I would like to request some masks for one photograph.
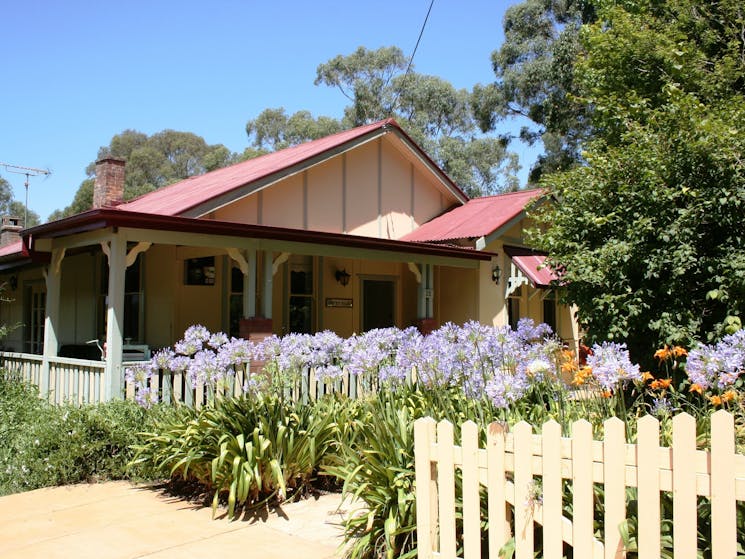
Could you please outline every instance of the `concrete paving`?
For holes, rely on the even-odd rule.
[[[305,559],[332,559],[341,557],[342,531],[340,525],[344,512],[339,494],[331,494],[283,505],[278,508],[231,521],[226,519],[224,510],[212,521],[210,508],[176,498],[150,486],[137,486],[123,481],[42,489],[0,498],[0,558],[89,558],[93,559],[176,558],[182,559],[200,557],[282,559],[298,557]]]

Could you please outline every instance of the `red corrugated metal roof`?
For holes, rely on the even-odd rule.
[[[167,215],[182,215],[189,210],[227,194],[236,189],[272,176],[310,159],[321,155],[374,132],[389,127],[394,128],[418,149],[416,145],[392,118],[344,131],[316,140],[291,147],[201,175],[192,177],[157,190],[118,206],[119,210]],[[451,188],[466,200],[467,196],[443,174],[444,179],[448,181]],[[431,161],[424,152],[420,150],[421,155]]]
[[[552,283],[559,280],[558,276],[552,269],[545,265],[546,255],[529,249],[505,246],[504,249],[506,254],[510,256],[515,265],[525,274],[534,286],[539,287],[550,287]]]
[[[20,254],[22,251],[22,242],[23,241],[19,240],[14,242],[0,248],[0,258],[16,254]]]
[[[401,240],[424,242],[437,242],[458,239],[476,238],[486,236],[498,229],[520,214],[529,202],[543,195],[544,191],[540,189],[533,189],[486,197],[472,199],[462,206],[458,207],[443,214],[424,224],[414,231],[404,236]]]

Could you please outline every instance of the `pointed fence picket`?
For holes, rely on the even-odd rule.
[[[673,542],[675,558],[696,558],[699,497],[707,498],[711,513],[711,544],[713,557],[736,557],[737,548],[737,501],[745,501],[745,456],[735,453],[734,419],[728,412],[718,411],[711,418],[711,450],[697,450],[695,418],[683,413],[673,418],[673,445],[669,448],[659,446],[659,421],[650,415],[638,420],[636,444],[626,442],[624,422],[614,417],[604,423],[604,440],[593,440],[591,424],[583,420],[573,423],[570,437],[561,437],[561,426],[552,420],[543,425],[539,436],[527,422],[517,423],[509,433],[503,424],[493,423],[486,427],[485,448],[479,448],[479,429],[471,421],[461,425],[460,446],[454,444],[454,427],[445,420],[436,424],[431,418],[419,419],[415,425],[415,450],[418,558],[482,558],[482,544],[488,547],[488,557],[499,558],[499,550],[514,537],[515,559],[532,558],[536,550],[534,536],[540,532],[545,559],[562,558],[564,545],[573,547],[574,557],[607,559],[627,556],[619,527],[627,517],[627,488],[636,489],[638,558],[660,557],[662,547],[661,520],[673,521]],[[604,533],[601,540],[595,532],[595,503],[602,495]],[[672,518],[663,519],[660,501],[661,491],[672,494]],[[564,494],[567,483],[571,488],[572,519],[564,515]],[[481,534],[481,522],[488,522],[488,534]]]

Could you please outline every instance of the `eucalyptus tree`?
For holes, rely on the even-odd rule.
[[[273,150],[321,137],[333,132],[392,117],[437,161],[456,183],[473,196],[517,188],[516,172],[518,167],[516,157],[507,151],[507,140],[497,135],[480,133],[472,112],[470,91],[459,89],[440,77],[420,74],[411,69],[402,51],[396,47],[382,47],[374,51],[361,47],[349,55],[339,55],[318,66],[314,84],[337,88],[348,102],[339,119],[322,116],[315,118],[307,111],[300,111],[288,116],[283,108],[267,109],[247,123],[246,129],[254,149]]]

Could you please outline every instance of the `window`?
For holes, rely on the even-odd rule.
[[[43,282],[33,282],[25,288],[26,292],[24,298],[26,305],[24,322],[25,326],[24,338],[25,352],[35,354],[43,354],[44,335],[46,294],[45,286]]]
[[[549,292],[543,300],[543,322],[549,326],[550,326],[553,332],[557,334],[557,325],[556,316],[557,318],[555,295]]]
[[[194,258],[186,260],[184,264],[184,285],[214,285],[216,277],[215,259],[212,255],[211,257]]]
[[[126,269],[125,278],[124,310],[123,325],[123,336],[125,344],[144,342],[144,294],[142,290],[142,254],[140,254],[132,265]],[[100,289],[99,293],[98,326],[99,339],[104,339],[106,335],[106,319],[108,290],[109,268],[107,258],[102,258]]]
[[[231,268],[229,300],[228,302],[229,308],[229,334],[233,337],[239,337],[240,333],[240,321],[243,316],[243,299],[244,277],[238,266],[234,264]]]
[[[314,313],[313,258],[309,256],[292,256],[289,265],[289,313],[288,320],[289,332],[296,333],[312,333],[314,329]]]
[[[520,316],[520,300],[522,297],[522,287],[517,287],[510,295],[507,300],[508,322],[509,326],[514,330],[516,330]]]

